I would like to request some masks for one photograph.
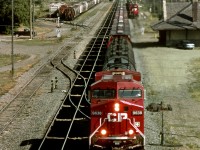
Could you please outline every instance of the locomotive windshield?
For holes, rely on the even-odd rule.
[[[102,89],[98,90],[93,90],[92,93],[92,97],[97,98],[114,98],[115,96],[115,90],[107,89],[105,90]]]
[[[119,90],[119,97],[122,98],[137,98],[142,96],[142,91],[140,89],[136,89],[126,90],[123,89]]]

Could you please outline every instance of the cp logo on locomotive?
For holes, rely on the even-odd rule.
[[[107,114],[108,122],[120,122],[124,119],[127,119],[128,118],[128,114],[126,113],[109,113]]]

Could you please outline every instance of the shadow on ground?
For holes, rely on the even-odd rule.
[[[167,46],[163,46],[165,45],[158,42],[145,42],[135,43],[133,42],[132,44],[133,48],[141,48],[154,47],[165,47]]]
[[[31,145],[31,148],[28,150],[38,150],[39,146],[42,141],[41,139],[29,139],[31,140],[26,140],[21,142],[20,146],[23,147],[24,146]]]

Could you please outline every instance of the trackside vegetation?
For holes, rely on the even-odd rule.
[[[30,12],[32,12],[32,14],[33,18],[37,18],[38,12],[40,12],[40,13],[46,9],[43,7],[48,6],[48,5],[51,1],[50,0],[0,0],[0,34],[10,34],[12,29],[12,7],[13,9],[13,13],[14,17],[13,16],[14,26],[14,30],[15,30],[20,26],[30,26]],[[54,0],[57,1],[64,1],[62,0]],[[13,7],[12,6],[12,1],[13,1]],[[31,6],[30,3],[30,2],[32,2]],[[33,20],[34,22],[34,19]]]
[[[190,84],[189,87],[189,92],[191,93],[192,97],[199,101],[200,101],[200,83],[199,85],[200,81],[200,58],[198,58],[193,60],[192,61],[192,66],[189,70],[190,76],[191,74],[191,78],[193,79]]]
[[[10,34],[9,33],[11,32],[12,18],[12,0],[7,1],[3,0],[0,0],[0,33]],[[14,26],[16,27],[22,24],[28,25],[29,15],[29,1],[25,0],[13,0],[14,4],[13,7],[14,17],[13,22],[14,20]]]
[[[7,92],[12,88],[14,87],[16,82],[15,79],[12,78],[11,75],[10,71],[6,71],[4,72],[0,72],[0,79],[1,77],[0,84],[0,96]],[[11,56],[9,55],[8,55],[2,54],[4,55],[0,55],[0,67],[4,66],[11,65],[11,58],[10,60]],[[15,58],[14,61],[15,62],[21,61],[28,58],[29,56],[27,55],[15,54],[14,57]],[[15,76],[17,77],[24,73],[24,71],[30,68],[32,66],[26,66],[22,68],[16,70],[15,74],[16,74]]]

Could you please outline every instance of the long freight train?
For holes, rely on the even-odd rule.
[[[77,3],[69,5],[70,4],[64,4],[59,7],[56,11],[51,14],[50,15],[51,18],[54,18],[59,16],[61,20],[67,21],[71,21],[75,19],[78,16],[87,11],[91,8],[100,3],[102,1],[100,0],[87,0],[89,1],[84,1]]]
[[[103,71],[95,73],[95,81],[90,87],[90,92],[89,92],[91,104],[91,117],[90,132],[89,141],[90,149],[107,149],[111,150],[116,149],[124,150],[131,149],[138,149],[143,150],[145,142],[144,127],[144,108],[145,90],[141,82],[141,76],[140,72],[137,72],[136,69],[134,55],[130,38],[130,31],[127,13],[125,0],[121,0],[118,5],[117,9],[110,34],[107,47],[108,47],[104,64]]]

